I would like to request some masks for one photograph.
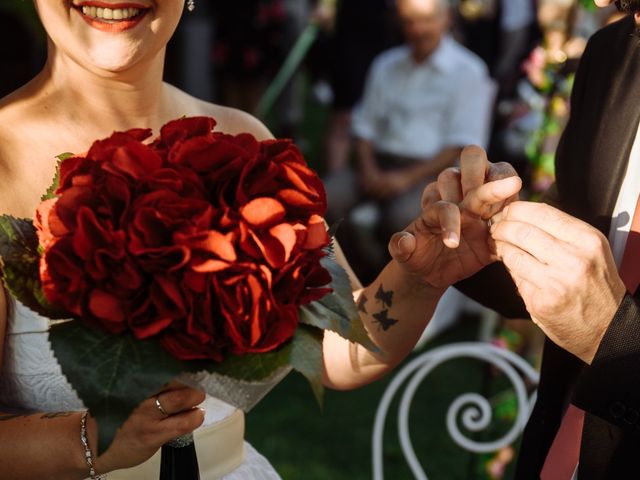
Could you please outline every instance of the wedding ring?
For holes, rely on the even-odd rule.
[[[166,411],[161,404],[159,399],[159,395],[156,395],[155,399],[155,403],[156,407],[165,417],[169,417],[170,416]]]

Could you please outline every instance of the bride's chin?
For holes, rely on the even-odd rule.
[[[134,58],[128,57],[118,57],[108,52],[100,52],[100,53],[92,55],[91,59],[84,66],[89,68],[91,70],[98,72],[103,72],[106,74],[121,74],[130,70],[139,63]]]

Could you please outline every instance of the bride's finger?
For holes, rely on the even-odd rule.
[[[485,150],[478,146],[472,145],[464,148],[460,157],[461,182],[462,192],[465,198],[467,194],[485,183],[489,168],[489,163]]]
[[[430,205],[439,201],[442,199],[440,195],[437,182],[434,182],[427,185],[423,191],[421,199],[421,208],[424,209]]]
[[[190,410],[173,415],[162,422],[162,428],[157,431],[157,441],[160,446],[183,435],[189,434],[199,427],[204,422],[205,414],[204,410],[197,408],[192,408]]]
[[[481,186],[469,193],[464,199],[462,203],[462,208],[467,210],[473,214],[486,220],[490,218],[502,208],[506,201],[514,197],[520,190],[522,186],[522,180],[518,177],[510,177],[488,183]]]
[[[461,182],[461,174],[459,168],[452,167],[447,169],[440,173],[437,182],[439,193],[442,200],[457,204],[461,202],[463,198]]]
[[[455,204],[443,201],[439,201],[423,210],[420,220],[419,220],[412,225],[417,225],[416,229],[418,233],[426,228],[432,234],[439,231],[442,237],[443,243],[449,248],[457,248],[460,242],[461,220],[460,208]]]
[[[406,231],[396,233],[392,236],[387,247],[392,258],[402,264],[409,261],[415,251],[417,244],[415,236],[411,233]]]
[[[505,178],[518,176],[516,171],[511,164],[504,162],[499,162],[494,164],[490,164],[489,169],[486,180],[488,182],[499,180]]]
[[[182,389],[171,390],[163,392],[151,399],[150,406],[153,410],[154,416],[160,416],[166,419],[179,413],[193,408],[202,403],[205,399],[205,393],[201,390],[190,388],[180,388]]]

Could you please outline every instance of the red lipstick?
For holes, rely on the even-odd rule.
[[[116,33],[128,30],[134,28],[139,24],[149,11],[149,7],[141,4],[131,2],[121,3],[110,3],[90,0],[72,6],[76,10],[85,22],[94,28],[106,32]],[[83,13],[82,7],[87,7],[102,8],[117,9],[134,8],[141,12],[134,17],[118,20],[110,20],[94,18]]]

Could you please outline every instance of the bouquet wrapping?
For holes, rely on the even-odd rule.
[[[8,290],[26,306],[53,320],[50,333],[51,346],[64,374],[99,424],[99,451],[108,447],[118,427],[141,401],[155,393],[174,378],[204,388],[208,393],[247,411],[293,368],[306,376],[319,402],[322,397],[322,336],[326,329],[373,349],[353,302],[349,279],[333,258],[331,240],[324,223],[326,196],[320,178],[308,167],[298,149],[288,140],[257,141],[251,134],[230,135],[215,131],[215,119],[199,117],[175,120],[164,126],[155,140],[150,130],[138,129],[118,133],[94,143],[85,155],[60,155],[58,174],[31,220],[0,216],[0,253],[3,279]]]

